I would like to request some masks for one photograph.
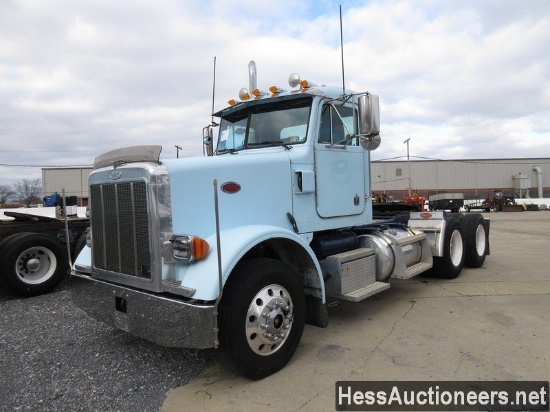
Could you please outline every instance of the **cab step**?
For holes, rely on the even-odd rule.
[[[432,262],[421,262],[423,261],[411,266],[406,269],[406,277],[404,277],[404,279],[408,279],[413,277],[432,268],[433,266]]]
[[[377,293],[384,291],[390,287],[390,283],[380,282],[376,281],[376,282],[346,294],[340,295],[331,295],[331,297],[343,300],[354,302],[358,302],[371,296]]]

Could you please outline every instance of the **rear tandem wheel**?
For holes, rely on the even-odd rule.
[[[444,242],[443,249],[444,253],[442,257],[433,257],[433,273],[437,276],[442,278],[453,279],[458,277],[464,265],[465,257],[465,246],[463,229],[461,219],[457,218],[454,216],[449,216],[445,218],[446,224],[443,242]]]
[[[481,214],[469,214],[464,216],[463,225],[466,249],[465,264],[467,267],[478,268],[482,266],[485,260],[488,250],[488,246],[489,244],[487,223]]]

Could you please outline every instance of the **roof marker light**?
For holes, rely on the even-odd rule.
[[[278,94],[286,92],[286,90],[278,88],[277,86],[271,86],[269,89],[270,91],[273,95],[273,97],[277,96]]]
[[[312,87],[316,87],[317,85],[306,80],[302,80],[300,83],[300,86],[304,89],[306,89]]]
[[[230,99],[228,102],[228,103],[230,106],[234,106],[236,103],[235,99]]]
[[[247,88],[242,88],[239,93],[239,98],[244,101],[248,100],[250,99],[250,95]]]
[[[268,93],[264,91],[262,91],[257,88],[253,90],[252,91],[252,95],[253,95],[257,98],[259,98],[263,96],[266,96]]]
[[[306,89],[312,87],[317,87],[317,85],[306,80],[301,80],[300,76],[296,73],[294,73],[290,75],[289,80],[289,86],[293,88],[299,86],[303,89]]]

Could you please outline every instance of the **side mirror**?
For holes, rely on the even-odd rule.
[[[362,147],[366,150],[372,151],[377,149],[380,145],[381,143],[381,139],[380,135],[374,135],[370,136],[361,136],[360,139],[360,143]]]
[[[203,128],[203,154],[207,155],[208,156],[213,156],[213,130],[211,125],[210,125]]]
[[[380,131],[380,123],[379,100],[378,96],[370,94],[366,94],[359,97],[358,103],[359,113],[359,131],[361,144],[364,149],[369,150],[374,150],[379,147],[381,142]]]
[[[380,124],[379,101],[378,95],[366,94],[359,97],[359,133],[362,135],[374,135],[380,133]]]

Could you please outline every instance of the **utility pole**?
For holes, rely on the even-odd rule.
[[[410,138],[409,138],[402,142],[407,144],[407,154],[408,174],[408,193],[409,199],[411,196],[411,188],[412,184],[411,177],[410,160],[409,153],[409,144]]]
[[[180,147],[181,146],[175,145],[175,147],[177,151],[177,158],[179,158],[179,151],[183,149]]]

